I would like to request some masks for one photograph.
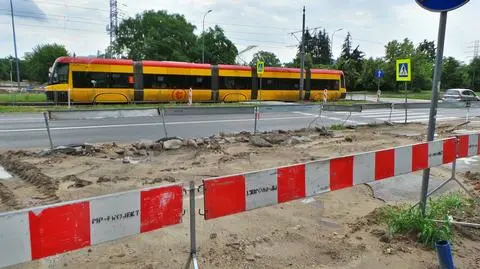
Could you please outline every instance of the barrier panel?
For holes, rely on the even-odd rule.
[[[362,105],[327,105],[329,104],[321,106],[323,107],[323,111],[346,112],[362,112]]]
[[[393,105],[392,103],[373,103],[369,104],[362,104],[362,112],[363,110],[384,109],[391,109]]]
[[[165,116],[170,116],[191,115],[204,115],[227,114],[250,114],[254,113],[255,106],[231,106],[227,107],[193,107],[171,108],[164,108]]]
[[[430,108],[431,104],[429,102],[427,103],[394,103],[394,109],[425,109]]]
[[[319,108],[320,110],[320,105],[278,105],[274,106],[259,106],[259,112],[262,113],[284,112],[291,112],[296,111],[294,112],[305,111],[314,111],[318,112]]]
[[[159,116],[158,110],[154,108],[147,109],[116,109],[94,110],[81,110],[59,111],[49,111],[49,118],[55,120],[76,120],[91,119],[114,118],[139,117],[155,116]]]
[[[204,179],[204,195],[205,219],[207,220],[290,201],[371,182],[382,180],[388,178],[454,162],[456,158],[457,138],[448,138],[427,143],[423,143],[341,157],[276,168],[248,173],[208,179]],[[471,135],[463,138],[460,144],[462,148],[468,147],[468,154],[478,154],[479,150],[478,143],[478,135]]]
[[[143,233],[180,223],[183,212],[183,189],[181,184],[177,184],[121,193],[28,209],[0,214],[0,267],[7,266],[38,259],[90,246],[132,235]]]

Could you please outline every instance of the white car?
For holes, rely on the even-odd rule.
[[[448,89],[445,93],[442,99],[445,102],[459,102],[476,101],[480,101],[480,97],[476,95],[477,94],[473,91],[469,89]]]

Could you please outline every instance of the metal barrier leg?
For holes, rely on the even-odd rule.
[[[390,109],[389,120],[390,123],[391,121],[392,115],[394,107],[393,103],[392,102]]]
[[[51,136],[49,124],[47,113],[48,112],[43,112],[44,117],[47,131],[48,136],[50,145],[50,147],[53,151],[54,148]]]
[[[452,174],[450,178],[442,183],[431,191],[427,193],[426,197],[424,200],[429,197],[442,188],[451,181],[455,181],[470,197],[480,205],[480,200],[465,187],[461,182],[456,179],[456,159],[452,164]],[[416,203],[410,208],[414,209],[413,208],[420,204],[420,201]]]
[[[254,115],[255,119],[254,124],[254,134],[258,133],[257,132],[257,127],[259,115],[259,107],[255,107],[254,110]]]
[[[350,118],[352,114],[352,112],[350,112],[346,119],[343,121],[342,125],[346,125],[345,124]]]
[[[194,181],[190,181],[189,188],[189,195],[190,205],[189,209],[190,217],[190,240],[191,246],[189,256],[186,264],[184,269],[188,269],[192,263],[193,261],[193,265],[194,269],[199,269],[197,257],[196,238],[196,229],[195,212],[196,214],[195,207],[195,185]]]
[[[311,128],[312,125],[318,121],[316,120],[320,120],[321,123],[322,109],[323,111],[323,105],[320,105],[319,113],[317,117],[315,118],[309,123],[308,128]]]
[[[161,116],[164,130],[165,138],[169,137],[168,136],[168,134],[165,122],[165,110],[163,109],[161,109]]]

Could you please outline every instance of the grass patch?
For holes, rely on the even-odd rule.
[[[410,209],[411,205],[406,205],[394,207],[386,207],[381,214],[381,219],[388,224],[389,233],[393,235],[398,234],[409,235],[415,238],[426,246],[430,247],[434,247],[435,242],[442,240],[452,241],[453,237],[452,226],[448,223],[439,223],[433,220],[447,221],[449,216],[455,216],[464,215],[466,211],[474,210],[474,202],[466,198],[461,193],[451,193],[435,198],[429,199],[427,203],[427,210],[424,217],[419,208]]]
[[[44,102],[48,99],[46,99],[46,95],[43,93],[2,93],[4,94],[0,94],[0,102]]]
[[[427,91],[413,92],[410,91],[406,94],[408,94],[408,99],[413,99],[430,100],[431,98],[431,91]],[[382,97],[387,98],[405,98],[405,91],[400,91],[398,92],[382,92],[381,99]],[[443,93],[440,93],[439,97],[443,96]]]
[[[344,125],[340,124],[334,124],[330,126],[329,129],[334,130],[342,130],[346,129]]]

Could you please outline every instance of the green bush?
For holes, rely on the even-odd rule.
[[[382,219],[387,223],[390,234],[406,234],[416,236],[419,241],[429,247],[434,247],[435,242],[442,240],[446,240],[451,241],[453,237],[451,226],[448,222],[442,223],[437,222],[434,220],[448,221],[448,216],[453,216],[461,214],[469,208],[473,207],[473,203],[459,193],[452,193],[433,199],[429,199],[427,203],[427,209],[424,217],[418,207],[412,209],[411,206],[407,205],[386,208],[382,215]]]

